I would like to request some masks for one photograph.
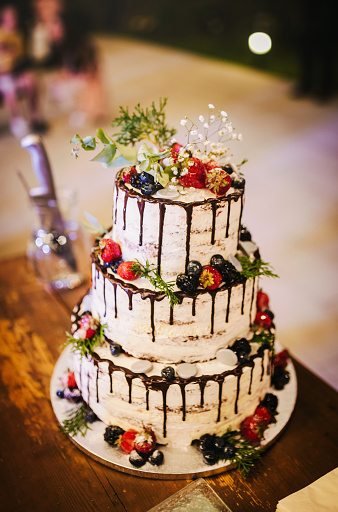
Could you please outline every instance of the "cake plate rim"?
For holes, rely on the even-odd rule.
[[[148,462],[140,468],[136,468],[129,463],[128,456],[122,450],[112,447],[104,441],[103,436],[106,425],[101,421],[95,421],[90,427],[85,436],[79,434],[75,436],[67,435],[73,444],[88,456],[106,466],[124,473],[147,478],[169,480],[176,480],[190,478],[207,477],[228,471],[235,467],[228,461],[219,461],[216,465],[208,466],[203,462],[201,453],[193,446],[181,447],[160,446],[164,454],[165,462],[162,466],[153,466]],[[281,392],[272,388],[268,390],[277,396],[279,402],[276,423],[270,424],[265,433],[265,439],[261,442],[261,446],[265,452],[282,434],[287,426],[296,404],[297,396],[297,381],[296,372],[291,359],[288,363],[287,369],[290,373],[290,381]],[[71,353],[71,347],[67,345],[60,355],[54,367],[50,385],[51,404],[58,423],[61,425],[75,405],[64,399],[60,399],[56,393],[60,386],[61,377],[70,367]],[[276,349],[282,349],[279,342]]]

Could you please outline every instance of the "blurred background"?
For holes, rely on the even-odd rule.
[[[72,158],[70,140],[74,134],[95,135],[96,128],[102,127],[109,133],[111,120],[118,114],[119,106],[149,105],[160,97],[168,97],[167,123],[178,128],[177,140],[184,136],[179,121],[186,115],[193,119],[206,114],[210,102],[219,110],[226,110],[237,132],[243,133],[243,142],[233,141],[234,163],[249,159],[243,170],[247,182],[244,221],[261,250],[262,258],[272,264],[281,279],[262,281],[262,288],[270,295],[271,309],[275,312],[278,338],[297,359],[338,389],[337,195],[338,190],[337,169],[338,102],[337,95],[337,41],[333,26],[336,16],[334,1],[324,0],[314,8],[305,0],[278,2],[256,1],[230,2],[217,0],[186,2],[136,1],[78,0],[63,3],[59,0],[21,1],[9,2],[10,9],[1,13],[0,42],[0,133],[1,170],[0,205],[0,256],[2,260],[25,254],[34,216],[25,188],[38,185],[29,154],[20,144],[20,138],[33,131],[42,135],[58,190],[65,186],[77,192],[79,221],[84,220],[83,211],[91,212],[105,227],[111,224],[114,172],[89,161],[93,154],[82,153],[78,160]],[[249,36],[257,32],[265,34],[259,42],[248,44]],[[8,40],[15,54],[8,55]]]

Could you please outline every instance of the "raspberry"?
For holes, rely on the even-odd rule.
[[[146,430],[136,435],[135,439],[134,448],[140,453],[144,454],[148,454],[154,451],[156,444],[156,437],[153,431],[151,430]]]
[[[272,322],[270,316],[263,312],[258,311],[256,314],[254,322],[258,325],[262,327],[266,327],[268,328],[270,327]]]
[[[224,196],[229,189],[231,185],[231,178],[227,172],[220,167],[213,161],[209,161],[206,165],[207,170],[206,171],[206,187],[212,191],[217,197]]]
[[[132,269],[132,267],[134,263],[133,261],[128,261],[121,263],[117,269],[117,274],[122,278],[128,281],[132,281],[138,278],[139,274],[134,272]]]
[[[249,440],[255,443],[259,442],[263,434],[263,430],[262,425],[257,418],[253,414],[244,419],[240,425],[240,429],[243,436]]]
[[[289,359],[289,354],[287,350],[285,348],[284,350],[276,354],[273,359],[273,364],[274,368],[279,367],[286,368],[288,359]]]
[[[63,375],[61,380],[62,386],[64,386],[66,388],[77,388],[77,384],[76,384],[74,372],[71,372],[69,371]]]
[[[135,442],[135,438],[138,433],[136,430],[130,429],[126,431],[122,435],[121,439],[121,443],[120,445],[122,449],[128,453],[131,453],[134,449]]]
[[[257,307],[259,311],[265,311],[269,306],[269,299],[268,295],[261,290],[259,290],[257,294]]]
[[[100,247],[104,249],[103,250],[101,256],[103,261],[107,263],[111,263],[120,258],[121,258],[122,254],[120,246],[115,242],[113,240],[106,238],[108,239],[102,239],[100,243]]]
[[[268,425],[270,423],[271,419],[271,414],[267,407],[261,405],[257,407],[254,414],[254,417],[257,418],[260,423],[264,425]]]
[[[131,179],[132,175],[137,174],[137,171],[135,167],[133,166],[134,167],[124,169],[122,175],[122,179],[124,182],[129,184]]]
[[[205,167],[202,161],[197,158],[192,158],[188,159],[192,164],[188,167],[187,173],[180,177],[179,180],[180,184],[186,187],[205,188],[205,182],[206,176]]]
[[[206,288],[212,290],[217,288],[222,280],[222,277],[218,270],[210,266],[204,266],[201,274],[199,278],[200,283],[203,288]]]

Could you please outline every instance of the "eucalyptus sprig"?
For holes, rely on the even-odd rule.
[[[260,276],[264,276],[276,278],[279,278],[279,276],[273,272],[273,270],[269,263],[265,262],[259,258],[251,260],[249,257],[244,256],[240,256],[236,255],[237,258],[241,264],[243,270],[239,273],[248,279]]]
[[[165,107],[167,103],[167,98],[160,98],[158,107],[155,106],[155,102],[152,102],[151,107],[144,109],[138,103],[131,115],[129,109],[121,107],[119,111],[120,115],[114,118],[112,126],[120,128],[120,132],[116,136],[117,142],[126,145],[132,145],[143,140],[147,140],[159,148],[166,146],[177,131],[173,128],[168,128],[165,118]]]
[[[71,344],[73,352],[78,351],[80,352],[82,356],[86,357],[87,354],[92,355],[94,351],[95,347],[100,346],[104,341],[104,330],[108,325],[100,323],[97,328],[96,332],[94,336],[90,338],[77,338],[68,332],[66,332],[67,337],[67,341],[63,344],[62,349]]]
[[[274,356],[275,352],[275,338],[274,334],[266,330],[261,330],[254,332],[254,334],[251,340],[250,339],[250,343],[256,343],[260,345],[261,346],[268,346]]]
[[[262,455],[262,450],[257,446],[253,444],[248,440],[243,437],[238,431],[232,431],[228,430],[223,436],[227,442],[236,448],[236,452],[234,456],[230,459],[230,463],[235,465],[235,468],[239,470],[244,478],[248,476],[249,473],[254,465],[256,461],[260,459]]]
[[[75,436],[80,433],[82,436],[86,436],[87,430],[91,430],[86,419],[86,415],[88,411],[88,407],[86,403],[82,402],[80,406],[77,405],[74,409],[71,410],[69,414],[67,419],[63,421],[62,425],[58,427],[60,431],[67,435]]]
[[[154,289],[164,293],[168,298],[172,307],[180,302],[173,290],[175,285],[174,281],[169,282],[165,282],[158,271],[156,265],[152,264],[147,260],[145,264],[143,264],[137,260],[134,260],[132,267],[132,271],[140,277],[143,277],[149,280],[151,284],[156,288]]]

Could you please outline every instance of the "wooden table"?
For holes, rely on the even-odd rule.
[[[163,481],[136,477],[116,471],[100,464],[84,454],[59,432],[50,401],[49,386],[54,366],[61,352],[60,346],[65,340],[65,331],[70,329],[70,310],[84,292],[84,288],[56,296],[45,290],[28,268],[24,257],[0,263],[0,324],[1,328],[0,355],[0,401],[1,405],[0,440],[0,510],[8,512],[92,511],[145,512],[188,484],[191,480]],[[337,440],[338,436],[337,393],[295,360],[299,391],[295,410],[286,430],[278,442],[268,450],[247,479],[243,479],[236,470],[205,479],[233,511],[274,511],[279,500],[309,484],[335,467],[338,460]]]

